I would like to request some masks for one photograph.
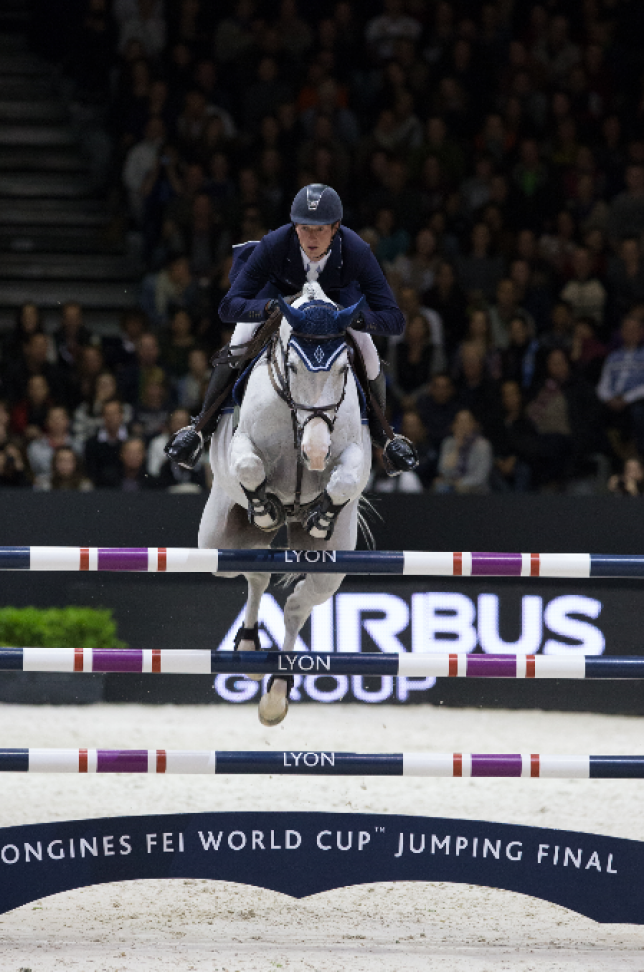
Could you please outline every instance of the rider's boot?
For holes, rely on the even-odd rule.
[[[213,368],[201,411],[198,415],[192,418],[191,425],[178,430],[167,443],[164,449],[165,454],[173,461],[185,468],[192,469],[197,465],[203,450],[204,439],[215,431],[225,397],[224,393],[232,388],[239,375],[238,367],[234,364],[222,363]],[[195,427],[201,418],[218,399],[222,398],[220,405],[210,417],[204,427],[198,431]],[[229,345],[221,351],[229,350]]]
[[[409,439],[401,435],[395,434],[393,440],[389,438],[381,423],[372,409],[369,409],[369,429],[373,443],[383,449],[383,461],[385,470],[388,476],[396,476],[405,471],[412,471],[418,466],[419,458],[415,447]],[[383,414],[386,407],[386,381],[382,368],[377,377],[369,382],[370,391],[378,403]]]
[[[265,726],[271,727],[280,724],[286,716],[288,711],[290,693],[294,685],[293,675],[281,676],[272,675],[269,680],[267,691],[260,700],[258,714],[260,722]]]

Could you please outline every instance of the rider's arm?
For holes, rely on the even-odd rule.
[[[398,335],[402,334],[405,326],[405,321],[402,313],[398,307],[394,296],[381,268],[371,250],[367,248],[366,257],[361,265],[358,280],[360,288],[366,299],[366,306],[363,310],[362,315],[364,322],[363,330],[370,334]]]
[[[228,292],[219,305],[219,316],[222,321],[231,323],[244,322],[257,324],[267,319],[266,306],[268,298],[264,296],[257,297],[270,280],[270,256],[267,244],[263,240],[254,250],[246,263],[233,282]]]

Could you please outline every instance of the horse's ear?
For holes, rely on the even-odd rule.
[[[357,317],[365,302],[365,296],[363,295],[357,303],[336,313],[335,319],[341,331],[343,331],[352,324],[353,320]]]
[[[297,330],[298,325],[302,323],[306,319],[303,312],[293,306],[286,303],[280,294],[277,299],[280,310],[285,320],[289,323],[293,330]]]

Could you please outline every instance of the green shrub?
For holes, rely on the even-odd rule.
[[[42,609],[33,607],[21,608],[0,608],[0,645],[10,647],[56,647],[104,649],[127,647],[116,636],[117,627],[111,610],[80,607],[71,607]]]

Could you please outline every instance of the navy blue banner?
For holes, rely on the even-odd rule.
[[[345,886],[388,881],[431,881],[464,883],[514,891],[552,902],[604,923],[644,923],[644,842],[566,831],[477,821],[378,814],[261,812],[212,813],[117,817],[0,828],[0,913],[37,899],[66,890],[118,881],[157,878],[196,878],[231,881],[273,890],[298,898]]]

